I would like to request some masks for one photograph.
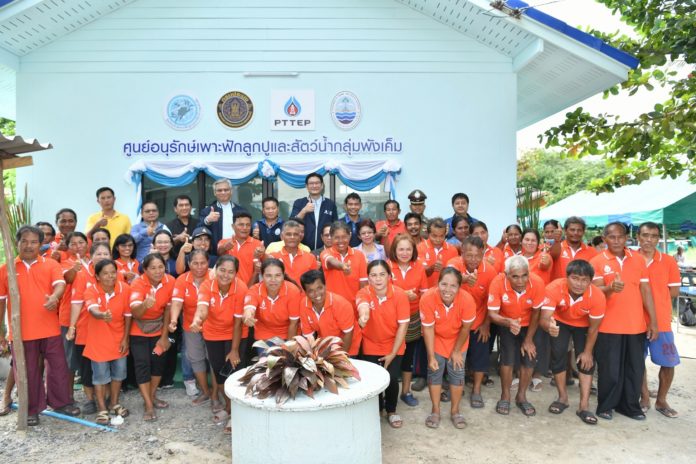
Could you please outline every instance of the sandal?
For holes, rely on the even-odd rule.
[[[143,416],[143,420],[146,422],[152,422],[157,420],[157,416],[154,410],[150,411],[148,411],[144,412]]]
[[[0,407],[0,417],[8,415],[12,410],[11,405],[11,403]]]
[[[101,425],[109,425],[110,421],[109,413],[107,410],[103,410],[98,412],[95,419],[95,423]]]
[[[196,398],[192,400],[192,404],[195,406],[200,406],[209,402],[211,398],[207,395],[203,393],[199,394]]]
[[[472,408],[479,409],[484,407],[484,402],[481,394],[474,394],[472,393],[470,397],[470,405]]]
[[[488,387],[493,387],[495,384],[494,380],[487,376],[486,376],[482,382],[483,386]]]
[[[388,415],[388,422],[391,427],[396,429],[401,428],[403,424],[402,419],[399,415],[395,413],[392,413]]]
[[[598,417],[603,419],[606,420],[612,420],[613,418],[613,414],[612,410],[611,410],[603,412],[597,414]]]
[[[232,418],[228,419],[227,423],[224,429],[224,434],[227,435],[231,435],[232,431],[232,428],[231,419]]]
[[[531,417],[536,415],[536,411],[532,404],[527,401],[523,401],[523,402],[516,401],[516,403],[517,407],[521,410],[526,417]]]
[[[54,413],[55,412],[69,416],[74,417],[79,416],[81,412],[80,408],[77,407],[73,405],[67,405],[60,408],[54,410]]]
[[[27,417],[27,426],[38,426],[39,424],[39,419],[38,415],[31,415]]]
[[[589,411],[585,410],[581,411],[576,411],[576,415],[585,423],[591,425],[596,425],[598,421],[596,416]]]
[[[467,424],[463,415],[459,413],[452,415],[451,418],[453,425],[458,429],[464,429],[467,425]]]
[[[559,401],[556,401],[552,402],[548,409],[549,412],[553,414],[557,414],[557,415],[562,413],[570,406],[567,404],[565,404]]]
[[[428,428],[432,428],[435,429],[439,427],[441,418],[440,419],[440,414],[435,413],[431,413],[426,417],[425,424]]]
[[[530,385],[529,386],[529,390],[533,392],[541,392],[542,390],[542,385],[543,381],[541,379],[537,378],[533,378]]]
[[[656,407],[655,410],[660,413],[669,418],[677,418],[679,413],[675,410],[669,407]]]
[[[519,384],[519,378],[516,378],[512,380],[510,388],[511,390],[515,390],[518,388]]]
[[[110,409],[109,413],[116,416],[120,416],[124,418],[129,416],[129,410],[121,405],[117,404],[111,408]]]
[[[155,408],[158,409],[165,409],[169,408],[169,403],[163,400],[157,399],[156,398],[153,402]]]
[[[509,415],[510,409],[510,401],[508,400],[499,400],[496,405],[496,411],[498,414],[505,415]]]
[[[229,416],[227,412],[223,409],[224,410],[219,411],[214,414],[212,419],[215,424],[217,425],[221,425],[225,423]]]

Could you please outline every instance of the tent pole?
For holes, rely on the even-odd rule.
[[[662,233],[664,242],[663,243],[663,251],[666,255],[668,251],[668,246],[667,241],[668,237],[667,236],[667,231],[666,226],[663,222],[662,227]]]

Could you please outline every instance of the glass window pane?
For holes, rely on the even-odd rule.
[[[364,192],[354,190],[347,186],[336,175],[335,179],[336,185],[336,201],[339,217],[345,215],[344,204],[345,197],[350,193],[355,192],[361,196],[362,204],[361,217],[373,219],[375,222],[384,218],[383,205],[389,198],[389,193],[384,191],[384,184],[380,182],[380,185],[369,191]]]
[[[173,208],[174,200],[178,195],[184,194],[189,196],[192,200],[192,216],[197,218],[198,214],[198,210],[197,206],[199,201],[198,188],[198,178],[192,183],[186,186],[178,187],[170,187],[164,186],[153,181],[144,176],[143,179],[143,188],[145,200],[154,201],[158,206],[160,217],[160,222],[165,223],[175,219],[176,215]],[[140,222],[140,217],[136,220]]]
[[[276,198],[278,198],[280,205],[280,217],[284,219],[288,218],[295,200],[302,197],[306,197],[308,194],[305,186],[299,189],[294,188],[280,180],[278,180],[274,185],[274,191]],[[324,175],[324,196],[330,197],[329,184],[329,175]]]
[[[242,206],[251,214],[254,221],[261,219],[261,202],[263,194],[263,181],[261,177],[256,177],[250,181],[243,184],[233,186],[233,202]],[[209,205],[215,201],[212,185],[216,180],[206,174],[205,177],[205,205]]]

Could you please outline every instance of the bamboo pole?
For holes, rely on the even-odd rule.
[[[13,239],[10,235],[10,230],[7,215],[7,206],[4,191],[3,166],[0,162],[0,190],[3,194],[0,204],[0,228],[6,261],[10,302],[12,308],[11,323],[13,338],[13,355],[16,383],[18,394],[18,418],[17,429],[24,432],[27,428],[28,406],[28,396],[26,363],[21,331],[20,297],[16,274]]]

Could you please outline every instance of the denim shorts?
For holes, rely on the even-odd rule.
[[[100,362],[92,361],[92,381],[94,385],[104,385],[108,384],[112,381],[123,381],[127,376],[127,357],[125,356],[112,361]]]
[[[442,384],[446,366],[447,372],[450,385],[455,386],[463,386],[464,384],[465,370],[463,364],[460,369],[455,369],[451,359],[449,360],[435,353],[435,357],[438,363],[438,371],[433,371],[428,367],[427,381],[429,385],[440,385]],[[466,358],[466,352],[464,352],[462,358],[464,361]]]

